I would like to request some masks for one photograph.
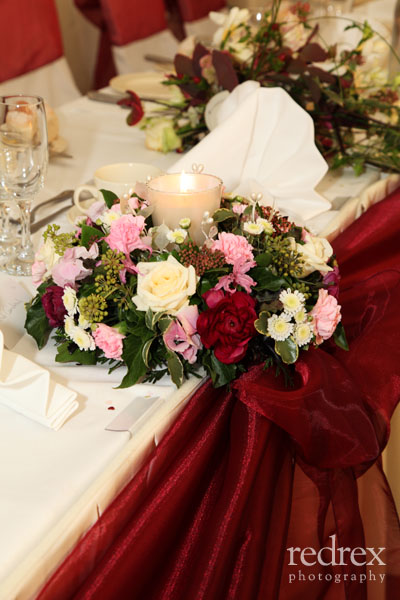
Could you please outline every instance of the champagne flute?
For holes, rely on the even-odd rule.
[[[0,98],[0,185],[19,206],[21,217],[21,241],[16,250],[16,257],[6,265],[6,272],[15,275],[31,275],[31,267],[34,261],[34,252],[30,232],[30,214],[32,198],[43,186],[48,162],[48,147],[46,117],[43,99],[37,96],[15,95]]]

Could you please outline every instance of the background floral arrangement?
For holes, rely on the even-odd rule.
[[[327,46],[321,38],[316,20],[310,17],[308,3],[300,3],[282,10],[280,0],[274,0],[271,7],[257,24],[247,9],[233,8],[228,15],[210,12],[210,16],[220,26],[214,36],[212,49],[197,43],[189,56],[178,54],[175,58],[175,73],[166,76],[165,84],[178,87],[181,92],[176,99],[168,103],[162,103],[149,116],[145,114],[139,98],[134,92],[121,103],[132,107],[127,121],[130,125],[139,124],[146,132],[146,143],[150,148],[165,151],[174,150],[181,151],[196,144],[207,132],[204,115],[207,102],[221,90],[232,91],[236,85],[247,80],[256,80],[263,86],[280,86],[313,117],[315,128],[315,137],[318,148],[333,168],[351,164],[358,175],[367,163],[388,171],[400,172],[400,103],[398,90],[400,76],[388,83],[388,68],[383,63],[389,59],[389,46],[366,22],[362,24],[347,20],[347,30],[355,29],[360,31],[358,43],[351,49],[341,50],[335,45]]]
[[[192,240],[190,219],[181,220],[177,229],[171,231],[167,226],[151,227],[151,210],[145,201],[134,195],[121,201],[112,192],[103,192],[104,200],[93,203],[89,214],[73,233],[61,233],[56,225],[49,226],[33,267],[33,280],[38,287],[36,296],[28,306],[25,326],[40,348],[44,346],[52,329],[57,346],[56,361],[85,364],[108,363],[111,370],[124,365],[128,368],[119,387],[129,387],[141,379],[156,381],[168,372],[178,387],[190,373],[198,373],[201,366],[210,374],[215,386],[225,385],[252,364],[264,362],[267,367],[275,364],[290,378],[290,365],[296,362],[300,352],[319,345],[332,337],[340,347],[347,348],[338,301],[339,272],[329,243],[290,222],[270,207],[259,206],[257,198],[224,198],[220,209],[211,216],[205,212],[202,225],[206,240],[200,248]]]

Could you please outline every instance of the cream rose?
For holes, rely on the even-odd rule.
[[[305,236],[305,245],[297,244],[296,250],[301,254],[305,262],[303,268],[302,275],[303,277],[307,276],[317,269],[321,273],[326,273],[332,270],[332,268],[326,264],[333,253],[332,247],[326,239],[310,235],[308,232]]]
[[[178,262],[174,257],[169,256],[167,261],[160,262],[138,263],[137,267],[139,272],[138,275],[137,294],[132,299],[139,310],[146,311],[150,308],[154,312],[166,312],[171,314],[175,314],[183,307],[188,305],[188,299],[196,292],[197,277],[193,266],[185,267]]]

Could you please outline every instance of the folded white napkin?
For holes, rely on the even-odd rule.
[[[77,410],[79,404],[76,399],[77,394],[64,386],[52,381],[48,371],[22,356],[4,349],[4,338],[0,330],[0,403],[20,413],[29,418],[55,430],[59,429],[71,414]]]
[[[293,219],[301,223],[331,208],[330,202],[313,190],[329,168],[314,144],[314,126],[311,117],[281,88],[262,88],[257,82],[248,81],[236,87],[228,97],[217,105],[212,119],[216,126],[204,139],[170,168],[169,172],[191,171],[193,163],[204,164],[205,172],[217,175],[223,180],[227,191],[243,195],[262,192],[264,204],[272,204]]]

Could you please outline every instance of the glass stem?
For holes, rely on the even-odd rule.
[[[20,209],[21,219],[21,248],[18,254],[18,258],[29,262],[34,260],[34,256],[33,245],[31,241],[30,225],[30,221],[31,199],[26,199],[22,200],[19,200],[18,204]]]

